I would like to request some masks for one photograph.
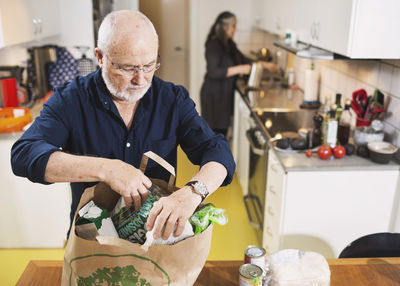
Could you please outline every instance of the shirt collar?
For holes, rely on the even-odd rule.
[[[111,107],[111,103],[112,101],[110,93],[106,85],[102,76],[102,70],[101,68],[96,71],[96,73],[95,78],[97,90],[98,92],[97,93],[99,97],[99,99],[103,107],[107,110],[109,110]]]

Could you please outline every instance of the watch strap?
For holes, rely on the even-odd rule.
[[[206,198],[209,193],[206,185],[203,183],[199,181],[191,181],[187,183],[186,186],[191,186],[194,193],[199,194],[202,198],[202,202]]]

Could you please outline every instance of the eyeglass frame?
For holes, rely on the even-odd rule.
[[[159,69],[161,65],[160,56],[159,54],[157,57],[156,63],[152,64],[152,69],[146,71],[146,65],[144,65],[141,68],[137,66],[131,66],[131,68],[127,69],[119,66],[118,64],[113,62],[108,55],[104,54],[105,57],[107,57],[111,64],[114,69],[119,72],[122,76],[129,77],[133,76],[137,74],[141,71],[143,71],[143,73],[150,73]]]

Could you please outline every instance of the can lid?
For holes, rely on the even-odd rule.
[[[244,277],[250,279],[252,279],[260,277],[263,273],[263,272],[262,268],[254,264],[243,264],[239,269],[239,273]]]
[[[249,246],[246,250],[246,255],[252,258],[262,257],[265,256],[266,252],[265,249],[257,246]]]

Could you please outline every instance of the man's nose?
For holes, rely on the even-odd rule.
[[[131,80],[132,83],[138,85],[144,85],[146,82],[145,77],[145,73],[142,71],[144,70],[140,70],[136,72],[133,76]]]

